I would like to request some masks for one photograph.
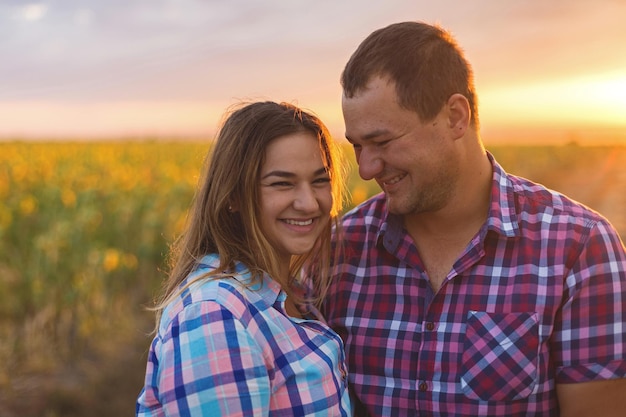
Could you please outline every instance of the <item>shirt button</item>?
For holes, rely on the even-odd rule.
[[[420,391],[424,392],[428,390],[428,384],[425,382],[421,382],[418,387],[419,391]]]
[[[433,331],[435,328],[435,324],[432,322],[428,322],[426,325],[426,329],[429,331]]]

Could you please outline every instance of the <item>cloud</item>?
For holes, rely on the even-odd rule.
[[[65,103],[75,107],[84,104],[131,102],[190,102],[229,105],[238,98],[255,97],[295,100],[338,111],[340,92],[338,78],[344,64],[362,39],[375,29],[402,20],[421,20],[440,23],[454,34],[474,67],[479,91],[503,91],[512,85],[520,88],[538,82],[545,84],[561,78],[626,68],[626,55],[618,53],[626,40],[626,3],[618,0],[556,0],[549,2],[504,2],[497,0],[476,0],[471,2],[414,0],[390,0],[383,2],[320,0],[314,2],[274,0],[132,0],[66,0],[62,2],[42,1],[25,4],[18,0],[0,1],[0,52],[0,79],[4,80],[0,95],[0,103],[21,102]]]
[[[91,9],[78,9],[74,14],[73,18],[73,22],[78,26],[88,26],[92,24],[94,20],[95,12]]]
[[[45,4],[41,3],[31,3],[14,9],[13,16],[14,20],[21,20],[31,22],[37,21],[42,19],[46,14],[48,8]]]

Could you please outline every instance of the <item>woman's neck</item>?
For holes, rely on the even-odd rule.
[[[292,317],[298,318],[302,318],[302,314],[298,308],[295,302],[293,297],[288,296],[285,302],[285,309],[288,315]]]

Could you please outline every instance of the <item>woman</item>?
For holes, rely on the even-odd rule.
[[[157,332],[150,349],[144,387],[138,399],[136,415],[231,416],[255,415],[346,416],[351,413],[346,382],[342,340],[321,319],[316,307],[325,293],[329,276],[321,276],[308,285],[299,281],[299,270],[313,261],[328,266],[330,255],[330,232],[341,209],[343,181],[337,146],[333,144],[326,128],[318,118],[292,105],[258,101],[238,109],[227,118],[218,135],[191,210],[187,229],[172,251],[173,267],[157,310]]]

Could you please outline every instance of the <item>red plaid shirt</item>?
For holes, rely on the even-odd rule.
[[[344,223],[345,254],[338,262],[338,272],[326,304],[325,313],[329,323],[344,339],[356,416],[410,415],[499,416],[553,416],[559,414],[554,384],[626,377],[626,251],[615,229],[599,214],[555,192],[521,178],[509,175],[490,156],[494,170],[489,218],[458,259],[438,293],[431,289],[417,250],[398,217],[388,214],[384,195],[376,196],[346,215]]]

